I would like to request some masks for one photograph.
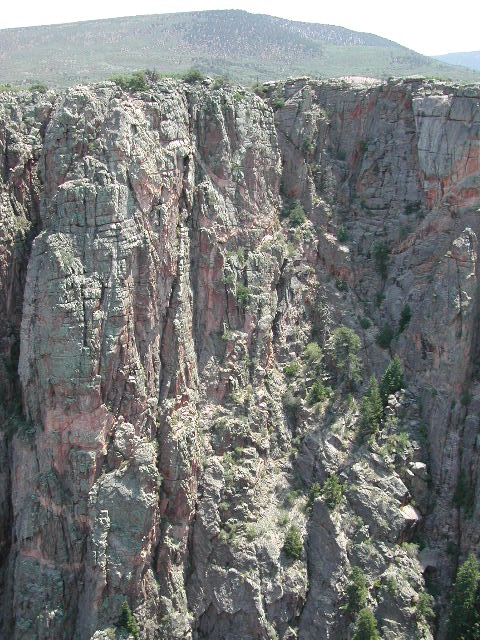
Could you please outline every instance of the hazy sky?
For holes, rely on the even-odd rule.
[[[56,23],[128,15],[211,9],[237,8],[257,13],[264,13],[295,20],[341,25],[355,30],[371,32],[386,37],[425,54],[436,54],[457,51],[480,50],[480,2],[476,0],[437,1],[427,0],[398,0],[394,3],[386,0],[287,0],[179,0],[170,3],[147,0],[83,0],[76,2],[49,0],[24,0],[20,2],[4,0],[0,15],[0,28]]]

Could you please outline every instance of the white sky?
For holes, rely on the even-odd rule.
[[[295,20],[339,25],[360,31],[367,31],[396,41],[421,53],[429,55],[458,51],[480,50],[480,0],[441,0],[436,2],[432,0],[343,0],[213,0],[177,0],[171,3],[148,0],[82,0],[78,2],[66,0],[26,0],[20,1],[4,0],[0,12],[0,28],[48,24],[120,16],[211,9],[242,9],[255,13],[263,13]]]

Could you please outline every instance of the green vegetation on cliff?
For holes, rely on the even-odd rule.
[[[360,433],[362,437],[367,437],[376,433],[380,428],[383,415],[383,406],[378,383],[375,375],[370,378],[368,390],[362,399],[360,411]]]
[[[327,347],[337,373],[339,379],[344,379],[347,383],[352,384],[359,381],[362,368],[362,363],[359,354],[361,346],[361,340],[352,329],[345,326],[341,326],[335,330],[329,340]]]
[[[382,377],[380,388],[380,394],[384,407],[387,404],[389,395],[395,393],[405,387],[405,381],[403,369],[400,359],[396,354],[388,366]]]
[[[140,71],[134,73],[130,75],[125,75],[113,77],[112,81],[119,85],[122,89],[132,91],[132,92],[141,91],[148,89],[148,83],[146,75],[144,71]]]
[[[128,602],[124,601],[122,608],[122,612],[121,617],[118,626],[128,631],[136,640],[140,640],[140,632],[138,624],[129,607]]]
[[[333,510],[340,506],[344,500],[344,496],[346,487],[344,483],[343,485],[336,474],[332,474],[325,482],[323,489],[323,497],[328,507]]]
[[[358,613],[365,605],[368,595],[368,591],[366,585],[366,577],[364,571],[359,567],[354,567],[348,583],[346,591],[347,597],[347,610],[349,614],[354,615]]]
[[[286,554],[289,557],[296,560],[301,558],[303,550],[303,543],[300,532],[296,526],[292,524],[287,533],[285,538],[284,547],[283,547]]]
[[[357,620],[353,640],[378,640],[379,637],[377,627],[377,623],[373,613],[369,608],[365,608],[360,611]]]
[[[448,640],[478,640],[480,637],[480,569],[479,562],[476,557],[472,554],[468,558],[460,567],[457,573],[456,580],[454,585],[450,616],[448,624]]]

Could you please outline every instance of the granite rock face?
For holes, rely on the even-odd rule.
[[[480,231],[480,90],[412,80],[367,86],[352,82],[317,82],[303,79],[264,85],[262,96],[209,80],[192,85],[168,79],[131,95],[110,83],[75,88],[60,94],[2,94],[0,102],[0,395],[0,605],[2,637],[45,640],[128,637],[119,624],[123,602],[128,602],[144,639],[343,639],[351,636],[355,617],[346,596],[353,566],[364,570],[370,606],[384,639],[443,638],[448,594],[459,557],[480,549],[478,482],[478,235]],[[407,388],[389,397],[379,434],[363,441],[358,434],[359,405],[370,375],[380,378],[394,353],[401,357]],[[362,378],[350,385],[335,372],[329,348],[333,332],[344,324],[361,336]],[[437,586],[439,621],[432,629],[415,608],[426,579]],[[304,549],[293,558],[283,548],[290,525],[296,525]],[[342,496],[334,508],[320,489],[331,476],[339,479]],[[469,484],[470,505],[453,499],[460,476]],[[319,379],[333,390],[315,403],[311,390]],[[390,338],[380,346],[377,333],[387,330]],[[324,351],[312,358],[312,341]]]

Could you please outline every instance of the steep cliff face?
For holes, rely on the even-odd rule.
[[[110,83],[33,96],[1,96],[0,391],[1,395],[0,502],[1,621],[4,637],[33,639],[122,637],[118,625],[123,601],[128,601],[145,639],[347,638],[355,619],[346,594],[353,566],[363,569],[370,607],[375,613],[384,639],[433,637],[416,604],[427,580],[437,588],[440,615],[435,637],[443,637],[447,592],[459,559],[469,550],[479,551],[478,450],[480,388],[477,367],[480,90],[409,81],[364,87],[349,83],[317,83],[304,79],[265,86],[263,97],[208,81],[191,86],[168,79],[139,94],[126,94]],[[402,358],[407,389],[389,398],[380,432],[368,441],[358,438],[358,406],[370,375],[381,376],[394,353]],[[339,325],[351,327],[361,338],[362,380],[350,385],[335,369],[329,345]],[[329,477],[339,478],[343,498],[334,505],[318,490]],[[283,547],[292,522],[305,543],[294,559]],[[318,377],[334,389],[319,399],[311,395]],[[454,498],[460,476],[468,485],[469,504]],[[393,331],[381,348],[375,337],[385,326]]]

